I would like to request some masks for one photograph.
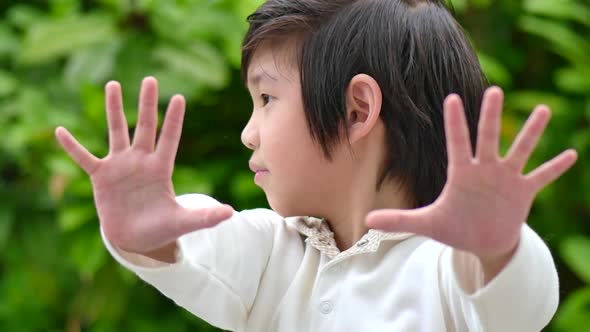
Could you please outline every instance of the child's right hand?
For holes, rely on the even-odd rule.
[[[141,91],[138,121],[132,145],[130,141],[127,122],[123,111],[121,88],[117,82],[111,82],[106,85],[106,105],[108,116],[110,151],[105,158],[99,159],[86,150],[65,128],[60,127],[56,129],[56,137],[65,150],[90,177],[92,182],[95,202],[101,225],[107,238],[116,246],[126,251],[142,254],[152,253],[171,245],[182,235],[204,228],[212,227],[229,218],[233,213],[233,209],[225,204],[217,207],[197,209],[185,209],[177,203],[172,181],[174,162],[182,130],[185,102],[183,96],[176,96],[171,99],[159,140],[156,147],[158,94],[157,80],[148,76],[143,82]]]

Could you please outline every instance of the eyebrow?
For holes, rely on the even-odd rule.
[[[267,80],[271,80],[277,83],[278,79],[272,76],[263,70],[262,72],[258,72],[248,78],[248,87],[258,86],[260,83],[260,81]]]

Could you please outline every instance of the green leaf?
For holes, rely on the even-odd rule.
[[[507,93],[506,98],[506,107],[528,115],[537,105],[542,104],[548,105],[556,116],[560,116],[575,111],[568,99],[557,94],[538,91],[530,91],[522,90],[517,92]]]
[[[495,59],[481,52],[478,52],[478,57],[484,71],[490,80],[496,84],[501,86],[508,87],[512,85],[512,79],[511,74],[507,68],[501,63]]]
[[[553,322],[557,330],[561,332],[580,331],[588,331],[588,326],[590,326],[590,287],[586,287],[576,291],[567,298],[565,302],[561,304],[560,308],[555,317]]]
[[[19,90],[19,94],[15,96],[14,110],[7,112],[13,113],[14,119],[12,125],[7,128],[3,133],[3,140],[8,150],[16,154],[25,153],[24,146],[40,139],[46,140],[48,127],[49,116],[55,109],[48,99],[46,91],[28,86],[21,86]]]
[[[11,73],[0,70],[0,98],[9,96],[9,95],[14,93],[17,90],[18,86],[18,81],[16,77],[11,74]]]
[[[3,250],[8,243],[12,230],[13,224],[15,220],[15,213],[13,209],[5,204],[0,204],[0,250]]]
[[[187,42],[210,40],[214,38],[218,38],[223,39],[229,34],[237,32],[241,34],[245,32],[246,24],[242,17],[238,18],[230,12],[226,11],[222,11],[200,3],[185,6],[169,1],[165,2],[161,1],[156,3],[151,10],[153,26],[158,33],[167,39],[174,40],[182,43]]]
[[[91,275],[82,275],[82,279],[85,280],[85,287],[80,287],[77,291],[74,302],[75,312],[83,318],[83,320],[91,322],[104,321],[121,322],[125,315],[135,311],[139,307],[141,306],[140,299],[129,294],[129,288],[122,285],[115,270],[111,268],[113,264],[105,265]],[[130,301],[134,302],[134,307],[128,307]],[[95,252],[106,252],[103,247]],[[119,331],[128,329],[116,329]],[[96,234],[99,232],[92,232]]]
[[[105,44],[101,44],[77,51],[69,59],[64,69],[64,78],[69,87],[74,91],[80,91],[79,88],[85,83],[93,83],[98,84],[108,80],[111,76],[115,65],[116,56],[121,44],[119,40],[115,39]]]
[[[185,75],[165,69],[154,71],[153,76],[159,81],[159,93],[161,101],[166,101],[176,94],[181,94],[188,100],[192,100],[199,99],[207,90],[205,85],[195,80],[188,79]]]
[[[165,65],[168,69],[191,80],[205,84],[213,88],[219,89],[227,85],[229,78],[229,72],[228,67],[222,55],[213,47],[205,43],[194,42],[190,47],[180,48],[171,46],[163,45],[157,48],[154,52],[154,58]]]
[[[561,255],[570,268],[576,273],[576,275],[586,282],[590,284],[590,238],[578,235],[574,235],[564,240],[561,245],[560,250]]]
[[[67,206],[61,209],[58,216],[58,222],[60,229],[64,232],[70,232],[79,229],[83,225],[92,220],[96,218],[96,210],[92,204],[83,204],[85,205]]]
[[[556,53],[576,64],[583,65],[590,65],[590,42],[584,36],[576,34],[576,32],[564,23],[558,22],[552,20],[539,18],[530,16],[524,16],[519,19],[518,24],[521,29],[531,34],[536,35],[549,41],[552,48]]]
[[[107,8],[111,10],[116,12],[119,15],[124,16],[122,15],[127,15],[132,11],[134,2],[130,1],[112,0],[98,0],[98,4],[99,2],[103,8]]]
[[[523,9],[532,14],[542,15],[559,19],[567,19],[575,21],[590,27],[590,7],[583,4],[578,1],[566,0],[557,1],[555,0],[525,0],[523,3]]]
[[[121,48],[118,54],[116,65],[113,74],[115,79],[121,83],[123,89],[125,113],[130,127],[135,125],[137,117],[137,103],[139,96],[139,89],[142,79],[148,75],[152,75],[157,66],[152,60],[153,47],[154,41],[153,36],[146,34],[131,33],[126,35],[122,42]]]
[[[236,13],[240,18],[244,18],[251,14],[260,6],[266,1],[263,0],[244,0],[240,1],[235,1],[233,4]]]
[[[454,12],[463,13],[467,9],[468,5],[468,0],[448,0],[444,2],[446,2],[448,7],[449,6],[451,7],[456,11]]]
[[[481,8],[486,8],[493,4],[494,2],[491,0],[471,0],[475,5]]]
[[[211,194],[213,189],[212,183],[201,173],[192,168],[188,167],[184,167],[180,166],[175,168],[173,178],[174,187],[177,194],[179,195],[191,193],[196,193]]]
[[[563,69],[556,71],[555,76],[555,80],[558,87],[562,90],[568,92],[574,93],[585,94],[590,93],[590,66],[589,69],[583,68],[569,68]]]
[[[572,147],[576,149],[578,151],[590,151],[590,130],[584,130],[586,131],[581,130],[581,131],[574,132],[571,139],[572,143]]]
[[[107,122],[105,108],[105,95],[104,88],[99,85],[86,83],[88,84],[82,84],[79,88],[81,93],[83,105],[83,112],[89,122],[94,124],[93,131],[97,134],[107,132]]]
[[[44,15],[41,10],[30,5],[22,4],[16,4],[8,9],[6,16],[9,23],[19,28],[23,29],[41,20]]]
[[[231,191],[233,196],[240,202],[244,203],[250,201],[254,197],[258,196],[261,191],[259,187],[255,184],[253,174],[250,172],[239,172],[233,179],[231,186]]]
[[[17,317],[26,313],[32,315],[32,317],[40,317],[39,313],[48,311],[51,307],[55,305],[58,299],[58,287],[55,272],[24,262],[22,265],[16,266],[3,276],[0,291],[2,295],[3,311],[9,314]],[[5,321],[1,315],[4,314],[0,312],[0,322],[4,323]],[[39,330],[39,326],[37,328],[33,330]]]
[[[75,13],[79,10],[81,5],[80,1],[76,0],[49,0],[51,10],[54,16],[63,16]]]
[[[80,170],[79,176],[72,179],[72,181],[67,189],[70,194],[91,199],[93,192],[92,184],[88,176]],[[77,164],[73,166],[78,167]]]
[[[91,278],[106,261],[107,255],[99,230],[89,231],[82,232],[75,237],[70,250],[70,258],[77,268],[81,276],[86,279]]]
[[[108,42],[115,38],[116,32],[112,18],[106,15],[96,14],[90,14],[82,16],[73,16],[52,20],[43,20],[32,25],[27,29],[19,59],[21,63],[29,65],[48,62],[73,53],[87,47]]]
[[[253,4],[248,4],[248,1],[241,1],[233,6],[245,5],[250,10],[242,15],[236,15],[236,13],[214,7],[209,4],[195,3],[182,6],[177,3],[160,1],[155,3],[151,10],[151,22],[156,32],[166,40],[172,40],[181,45],[192,44],[196,41],[218,44],[222,47],[226,57],[233,67],[239,68],[241,61],[241,44],[248,25],[244,18],[254,10],[256,5],[260,5],[260,1],[249,1]]]
[[[5,24],[0,23],[0,59],[6,56],[12,56],[16,54],[18,50],[19,46],[19,40],[15,33]]]

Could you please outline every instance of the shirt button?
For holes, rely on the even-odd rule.
[[[333,310],[333,306],[332,302],[328,301],[323,301],[320,305],[320,312],[323,314],[328,314]]]
[[[365,239],[357,243],[357,247],[361,248],[362,247],[366,246],[369,242],[369,240],[367,239]]]

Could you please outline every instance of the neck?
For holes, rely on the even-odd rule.
[[[341,251],[346,250],[351,247],[363,237],[367,233],[369,229],[366,225],[365,218],[370,211],[381,209],[410,209],[412,206],[405,197],[397,185],[391,181],[385,182],[379,191],[375,191],[375,186],[368,186],[366,180],[364,180],[364,190],[355,190],[339,197],[335,196],[335,200],[329,205],[335,208],[323,214],[328,222],[335,237],[336,244]],[[361,188],[357,186],[351,186],[351,188]]]

